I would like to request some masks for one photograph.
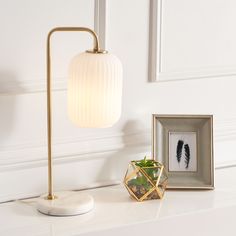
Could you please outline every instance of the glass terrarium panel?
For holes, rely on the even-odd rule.
[[[126,173],[126,178],[130,178],[128,177],[130,176],[134,173],[136,173],[134,172],[138,169],[134,166],[136,165],[134,165],[131,163],[130,163]]]
[[[167,184],[167,180],[163,182],[158,185],[158,188],[161,194],[163,195],[166,189]]]
[[[139,170],[136,174],[129,179],[127,181],[127,186],[139,200],[141,198],[152,188],[153,188],[153,186],[147,177],[140,171]]]
[[[166,172],[164,168],[163,167],[162,175],[161,173],[159,184],[161,184],[166,181],[167,181],[168,177]]]
[[[161,168],[159,167],[146,167],[142,168],[149,177],[149,179],[154,183],[152,184],[156,185],[156,182],[160,174],[160,172]]]
[[[157,190],[155,189],[144,199],[146,200],[159,199],[160,199],[160,195],[159,197]]]

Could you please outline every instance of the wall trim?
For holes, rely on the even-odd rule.
[[[53,154],[54,169],[57,173],[55,176],[55,190],[79,189],[95,183],[99,186],[103,185],[108,182],[112,183],[122,179],[126,167],[129,161],[150,154],[151,150],[151,130],[140,130],[140,131],[129,133],[124,133],[120,132],[112,134],[107,134],[96,136],[79,137],[58,139],[54,139]],[[3,190],[0,196],[0,202],[39,195],[47,189],[47,168],[47,150],[45,141],[28,143],[20,143],[17,145],[0,147],[0,153],[1,157],[0,162],[0,184]],[[215,122],[214,137],[215,142],[223,142],[236,140],[236,118],[230,118]],[[216,169],[228,168],[236,166],[236,160],[225,159],[215,163]],[[101,175],[105,168],[108,171],[103,175]],[[84,170],[88,171],[88,176],[85,174]],[[25,183],[18,186],[17,183]],[[10,188],[13,183],[14,188]],[[65,174],[60,175],[61,171]]]
[[[0,196],[0,204],[1,204],[14,201],[30,199],[39,197],[41,193],[42,192],[36,191],[22,191],[21,193],[17,192],[17,193]],[[97,188],[104,187],[121,184],[121,181],[119,180],[108,180],[106,181],[101,181],[90,184],[85,185],[81,185],[79,186],[75,189],[72,190],[74,191],[80,191]],[[215,169],[218,170],[223,169],[236,167],[236,161],[232,162],[226,162],[218,164]]]
[[[97,34],[98,34],[100,42],[100,46],[102,49],[106,49],[106,25],[107,11],[107,7],[106,0],[95,0],[94,18],[94,29]]]
[[[149,146],[151,136],[149,131],[147,132],[142,131],[142,132],[133,133],[129,134],[118,133],[113,135],[109,135],[93,136],[83,138],[65,138],[61,140],[54,138],[53,153],[53,158],[56,164],[59,163],[67,163],[75,161],[82,160],[85,158],[93,159],[98,155],[103,153],[116,152],[128,147],[145,146]],[[0,156],[1,154],[0,165],[0,171],[8,171],[14,169],[31,168],[37,166],[47,165],[47,152],[46,143],[41,141],[37,141],[30,143],[23,143],[16,145],[1,147]]]
[[[5,80],[7,81],[2,80],[1,82],[3,85],[0,89],[0,95],[14,95],[32,93],[37,93],[46,92],[46,78],[42,77],[44,78],[35,78],[31,80],[25,80],[17,81]],[[94,0],[94,29],[97,34],[98,34],[100,42],[100,47],[105,50],[106,42],[106,11],[107,7],[106,0]],[[65,76],[61,76],[63,77],[57,77],[53,79],[52,83],[52,87],[53,91],[61,91],[66,90],[67,86],[67,80]]]
[[[183,68],[181,71],[166,72],[162,71],[162,40],[162,26],[163,28],[162,21],[163,23],[162,14],[163,9],[162,4],[162,0],[150,0],[150,4],[149,31],[149,71],[148,80],[151,82],[161,82],[181,80],[185,80],[207,78],[214,78],[229,77],[236,76],[236,66],[224,66],[220,67],[218,66],[206,67],[202,67],[197,69],[187,70]]]
[[[120,132],[112,134],[106,134],[98,136],[97,135],[84,137],[69,137],[61,139],[54,138],[53,153],[53,158],[56,164],[63,163],[68,163],[82,160],[86,158],[93,159],[97,156],[103,153],[118,152],[130,147],[137,147],[141,146],[146,148],[147,152],[151,150],[151,130],[145,130],[129,133],[124,133]],[[46,140],[39,140],[28,143],[20,143],[15,145],[3,146],[2,145],[0,153],[1,157],[0,162],[0,171],[7,171],[14,169],[31,168],[37,166],[47,165]],[[214,131],[214,142],[219,142],[235,140],[236,138],[236,118],[230,118],[215,122]]]
[[[149,68],[148,77],[150,82],[154,82],[158,79],[156,78],[161,72],[161,30],[162,22],[161,24],[162,16],[162,0],[150,0],[149,15],[149,60],[148,58],[149,64],[148,62]]]
[[[234,161],[229,161],[216,163],[215,169],[223,169],[227,168],[236,167],[236,160]]]
[[[46,77],[44,78],[38,78],[34,80],[29,80],[13,81],[7,80],[9,81],[2,81],[3,86],[0,90],[0,94],[1,96],[8,95],[16,95],[32,93],[37,93],[46,92]],[[55,91],[61,91],[66,90],[67,85],[67,81],[66,77],[55,77],[52,82],[52,90]]]

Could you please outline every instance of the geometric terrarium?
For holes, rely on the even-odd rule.
[[[126,173],[124,179],[124,184],[131,196],[138,201],[148,200],[155,199],[161,199],[163,196],[167,185],[168,177],[164,167],[162,164],[154,160],[147,160],[146,157],[143,160],[133,161],[130,162]]]

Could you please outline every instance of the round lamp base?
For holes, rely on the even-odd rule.
[[[72,216],[77,215],[84,214],[92,210],[94,206],[94,201],[92,197],[90,195],[83,193],[74,192],[70,191],[71,192],[59,192],[55,193],[56,197],[56,198],[52,200],[47,200],[46,196],[42,196],[38,199],[37,206],[38,211],[44,214],[54,216]]]

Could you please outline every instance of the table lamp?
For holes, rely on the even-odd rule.
[[[83,214],[88,212],[93,209],[94,201],[90,195],[71,191],[57,192],[55,195],[53,191],[52,158],[52,136],[51,91],[51,36],[56,32],[67,32],[82,31],[90,33],[94,39],[94,48],[83,53],[76,55],[72,60],[69,66],[68,91],[68,112],[70,120],[79,127],[94,128],[101,128],[110,127],[119,119],[121,112],[122,88],[122,66],[120,60],[114,55],[110,54],[106,51],[100,49],[98,37],[94,31],[88,28],[82,27],[58,27],[53,29],[48,33],[47,40],[47,114],[48,160],[48,195],[39,197],[37,204],[37,208],[39,212],[49,215],[58,216],[69,216]]]

